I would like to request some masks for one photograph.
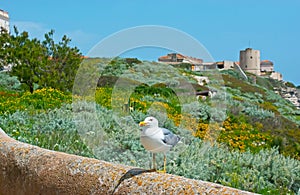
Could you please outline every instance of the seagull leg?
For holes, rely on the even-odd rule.
[[[166,173],[166,154],[164,154],[164,168],[163,172]]]
[[[160,170],[156,172],[162,173],[166,173],[166,154],[164,154],[164,166],[163,170]]]
[[[156,162],[155,153],[152,153],[152,165],[154,170],[156,170]]]

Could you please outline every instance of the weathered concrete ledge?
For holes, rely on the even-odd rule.
[[[44,149],[31,145],[19,142],[6,135],[0,127],[0,194],[11,195],[60,194],[84,194],[113,194],[143,194],[208,194],[249,195],[253,193],[243,191],[208,182],[189,179],[178,176],[153,172],[140,174],[125,180],[114,190],[122,176],[133,167],[114,164],[98,160]]]

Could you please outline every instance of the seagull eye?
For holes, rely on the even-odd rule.
[[[152,117],[150,120],[151,121],[153,121]]]

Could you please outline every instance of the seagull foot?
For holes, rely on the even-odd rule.
[[[166,173],[166,170],[156,170],[156,172],[161,173]]]

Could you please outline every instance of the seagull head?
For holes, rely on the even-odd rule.
[[[144,127],[152,128],[153,127],[158,127],[158,120],[154,117],[150,116],[150,117],[145,118],[145,120],[139,123],[139,126]]]

